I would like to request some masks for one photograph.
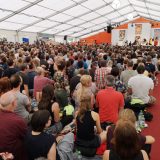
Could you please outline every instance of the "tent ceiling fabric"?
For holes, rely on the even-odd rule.
[[[82,37],[86,35],[92,34],[104,29],[108,24],[124,23],[128,21],[127,16],[131,13],[134,19],[141,16],[143,17],[155,20],[160,21],[160,0],[116,0],[120,2],[119,8],[115,9],[112,3],[115,0],[0,0],[0,29],[4,29],[20,31],[34,32],[51,34],[58,35],[66,35],[74,37]]]

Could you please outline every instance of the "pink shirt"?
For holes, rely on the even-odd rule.
[[[34,97],[36,94],[36,92],[42,92],[42,90],[45,86],[49,84],[53,84],[53,80],[50,79],[46,77],[39,76],[35,76],[34,81]]]

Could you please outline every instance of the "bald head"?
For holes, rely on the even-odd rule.
[[[0,101],[1,107],[7,110],[14,111],[16,104],[16,99],[15,95],[11,92],[8,92],[4,94],[0,97]]]

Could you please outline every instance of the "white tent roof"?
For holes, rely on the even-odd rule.
[[[132,13],[133,18],[137,18],[141,16],[147,18],[155,20],[160,21],[160,0],[119,0],[120,4],[119,8],[115,9],[112,4],[114,0],[0,0],[0,29],[4,29],[22,31],[34,32],[51,34],[58,35],[67,35],[75,37],[82,37],[89,34],[94,33],[105,28],[109,24],[123,23],[128,21],[127,16]]]

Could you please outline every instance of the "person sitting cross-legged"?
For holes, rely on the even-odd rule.
[[[96,152],[96,150],[106,139],[106,131],[102,131],[100,124],[99,114],[91,110],[91,97],[87,95],[83,94],[82,93],[80,100],[80,104],[76,119],[77,131],[76,142],[75,140],[76,149],[81,151],[81,154],[85,156],[90,157],[94,156]],[[96,127],[97,133],[95,133],[95,125]]]
[[[25,136],[27,132],[27,125],[24,119],[17,115],[14,111],[17,105],[16,105],[17,103],[16,96],[10,92],[7,92],[0,97],[0,132],[0,153],[3,152],[8,152],[13,154],[15,160],[27,160],[24,145],[23,141],[24,143]]]
[[[143,104],[147,104],[150,105],[155,103],[156,102],[156,98],[152,96],[151,97],[151,93],[154,88],[154,84],[152,79],[150,78],[145,76],[144,74],[145,68],[144,64],[140,64],[137,68],[138,75],[135,76],[130,78],[128,82],[128,91],[131,95],[131,99],[137,99],[141,100]]]
[[[101,126],[104,130],[106,127],[106,126],[112,123],[116,123],[118,119],[118,115],[119,111],[123,109],[124,105],[124,98],[121,92],[115,91],[114,86],[115,82],[115,78],[111,75],[108,75],[106,78],[106,89],[100,90],[97,94],[96,98],[97,106],[99,109],[99,113]]]
[[[107,150],[105,151],[103,156],[103,160],[149,160],[147,153],[143,150],[141,150],[140,142],[135,128],[133,124],[129,121],[118,120],[114,133],[113,139],[112,140],[113,144],[113,148],[111,150]]]

